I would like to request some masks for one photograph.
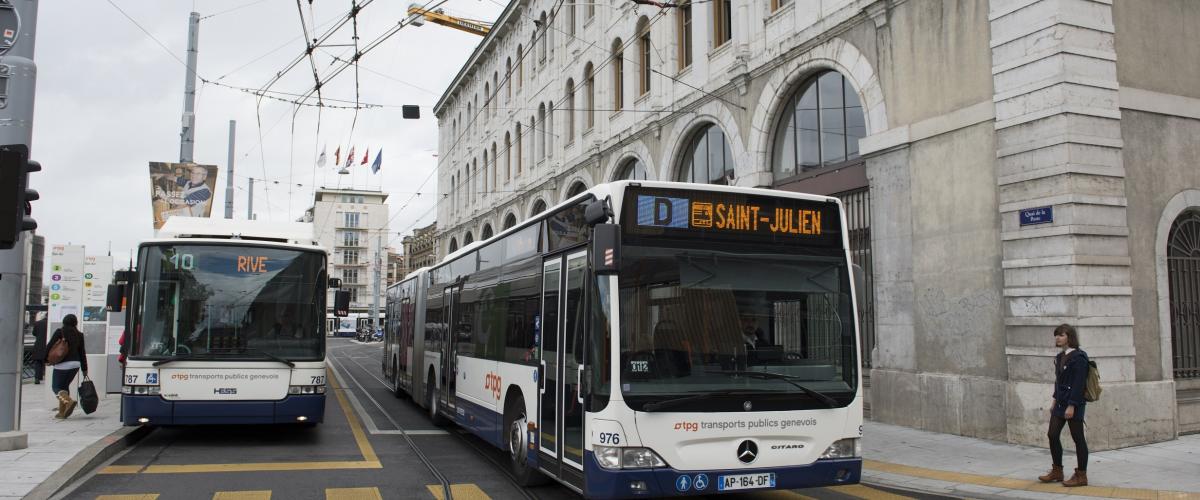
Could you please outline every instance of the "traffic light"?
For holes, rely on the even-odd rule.
[[[40,164],[29,160],[29,147],[22,144],[0,146],[0,249],[12,249],[18,241],[21,232],[36,229],[37,222],[29,216],[31,208],[30,202],[39,199],[37,191],[28,188],[28,174],[42,170]]]

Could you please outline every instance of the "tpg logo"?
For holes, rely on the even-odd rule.
[[[698,431],[698,422],[677,422],[674,426],[674,430],[681,430],[687,432],[694,432]]]
[[[484,388],[486,390],[490,390],[496,400],[500,400],[501,390],[501,377],[498,375],[490,372],[486,374]]]
[[[212,393],[219,395],[237,395],[237,388],[214,388]]]

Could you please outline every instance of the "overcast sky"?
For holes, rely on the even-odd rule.
[[[153,236],[148,161],[178,162],[185,65],[188,16],[193,9],[201,15],[197,72],[200,77],[239,87],[260,88],[304,50],[300,10],[295,0],[52,0],[39,2],[35,59],[38,69],[32,156],[45,168],[30,179],[42,198],[34,203],[34,216],[48,244],[86,244],[88,255],[103,255],[109,249],[122,264],[140,241]],[[246,218],[248,177],[255,177],[254,210],[260,220],[296,220],[311,203],[314,186],[382,189],[389,193],[392,246],[400,248],[400,234],[433,221],[437,179],[431,179],[414,199],[419,185],[436,169],[437,126],[431,108],[481,38],[437,25],[407,26],[362,58],[357,78],[361,102],[397,106],[357,111],[350,110],[326,108],[319,113],[315,107],[302,107],[292,120],[295,106],[224,88],[198,83],[194,161],[221,166],[212,212],[219,217],[224,213],[228,120],[237,120],[234,218]],[[377,0],[359,13],[359,43],[365,46],[404,19],[408,2]],[[368,166],[355,166],[355,175],[339,176],[331,165],[319,170],[314,164],[321,148],[328,148],[329,164],[339,144],[344,152],[353,144],[359,157],[369,147],[372,161],[380,147],[385,151],[381,174],[372,176]],[[301,0],[305,24],[322,34],[349,10],[348,0],[315,0],[310,14],[307,0]],[[492,21],[502,12],[504,0],[450,0],[443,6],[450,13]],[[271,90],[300,94],[313,88],[312,67],[305,61],[286,74]],[[350,68],[323,89],[324,97],[354,102],[356,77]],[[317,50],[317,67],[323,76],[338,66],[332,56],[348,57],[351,47],[330,47]],[[420,104],[422,120],[401,120],[400,104]],[[352,44],[350,24],[331,37],[329,44]],[[149,36],[121,13],[117,6],[143,27]]]

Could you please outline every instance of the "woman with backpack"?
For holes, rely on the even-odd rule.
[[[52,381],[52,389],[58,397],[58,408],[55,418],[64,419],[70,416],[79,402],[70,398],[69,390],[72,382],[80,370],[86,378],[88,372],[84,335],[78,329],[78,318],[72,314],[68,314],[63,319],[63,326],[55,331],[48,343],[48,350],[46,363],[52,365],[53,370]]]
[[[1054,364],[1056,377],[1053,392],[1048,435],[1052,459],[1052,469],[1046,474],[1038,477],[1044,483],[1061,481],[1065,487],[1084,486],[1088,484],[1086,472],[1088,451],[1084,432],[1085,392],[1089,371],[1089,362],[1087,354],[1080,348],[1076,329],[1068,324],[1062,324],[1054,330],[1055,346],[1063,350],[1056,355]],[[1075,445],[1077,457],[1077,466],[1073,475],[1068,479],[1064,480],[1062,457],[1063,451],[1060,435],[1064,426],[1068,426]]]

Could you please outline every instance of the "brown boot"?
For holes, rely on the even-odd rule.
[[[1044,483],[1055,482],[1061,482],[1064,478],[1063,467],[1059,465],[1052,465],[1052,468],[1044,475],[1038,477],[1038,480]]]
[[[1061,484],[1066,487],[1086,486],[1088,484],[1086,472],[1085,470],[1075,469],[1073,476]]]
[[[58,403],[55,418],[60,419],[66,418],[69,399],[67,391],[59,391],[57,394],[57,399]]]

